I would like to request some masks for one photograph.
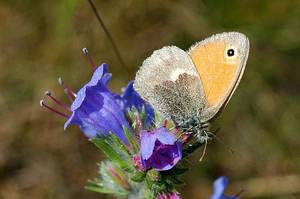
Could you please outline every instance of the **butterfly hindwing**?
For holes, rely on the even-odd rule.
[[[163,117],[186,117],[196,113],[201,110],[202,110],[205,103],[202,86],[197,72],[189,55],[184,51],[174,46],[170,46],[157,50],[148,58],[144,62],[137,73],[134,86],[138,93],[153,106],[155,110],[159,111]]]
[[[159,85],[156,85],[155,89],[156,93],[156,98],[159,110],[163,115],[171,116],[175,121],[179,121],[184,120],[188,118],[199,117],[201,113],[205,106],[205,102],[202,93],[200,92],[201,88],[200,82],[197,76],[192,75],[185,73],[179,75],[177,80],[173,81],[166,81]]]

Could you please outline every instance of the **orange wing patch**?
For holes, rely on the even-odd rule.
[[[189,53],[199,74],[203,87],[207,102],[209,107],[221,106],[230,94],[238,77],[240,64],[240,57],[236,56],[232,58],[226,56],[227,47],[225,42],[218,42],[205,44],[194,47]]]

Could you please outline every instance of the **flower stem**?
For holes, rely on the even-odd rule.
[[[96,8],[95,5],[92,0],[88,0],[89,3],[100,25],[112,46],[113,50],[122,66],[126,71],[128,75],[129,78],[130,76],[130,70],[126,65],[121,55],[119,50],[110,33],[104,22]]]

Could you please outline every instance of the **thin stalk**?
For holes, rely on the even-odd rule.
[[[130,76],[130,70],[126,65],[121,55],[119,50],[110,33],[104,22],[96,8],[95,5],[92,0],[88,0],[89,3],[101,27],[105,33],[109,41],[112,46],[113,50],[117,57],[119,61],[122,66],[126,71],[128,75],[129,78]]]

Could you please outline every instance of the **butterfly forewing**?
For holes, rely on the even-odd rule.
[[[205,40],[194,45],[188,52],[191,57],[200,77],[204,91],[207,104],[207,108],[203,113],[205,120],[209,120],[215,117],[218,112],[224,107],[232,95],[235,89],[238,84],[244,70],[249,50],[249,43],[247,37],[240,33],[231,32],[229,33],[224,33],[215,35]]]

